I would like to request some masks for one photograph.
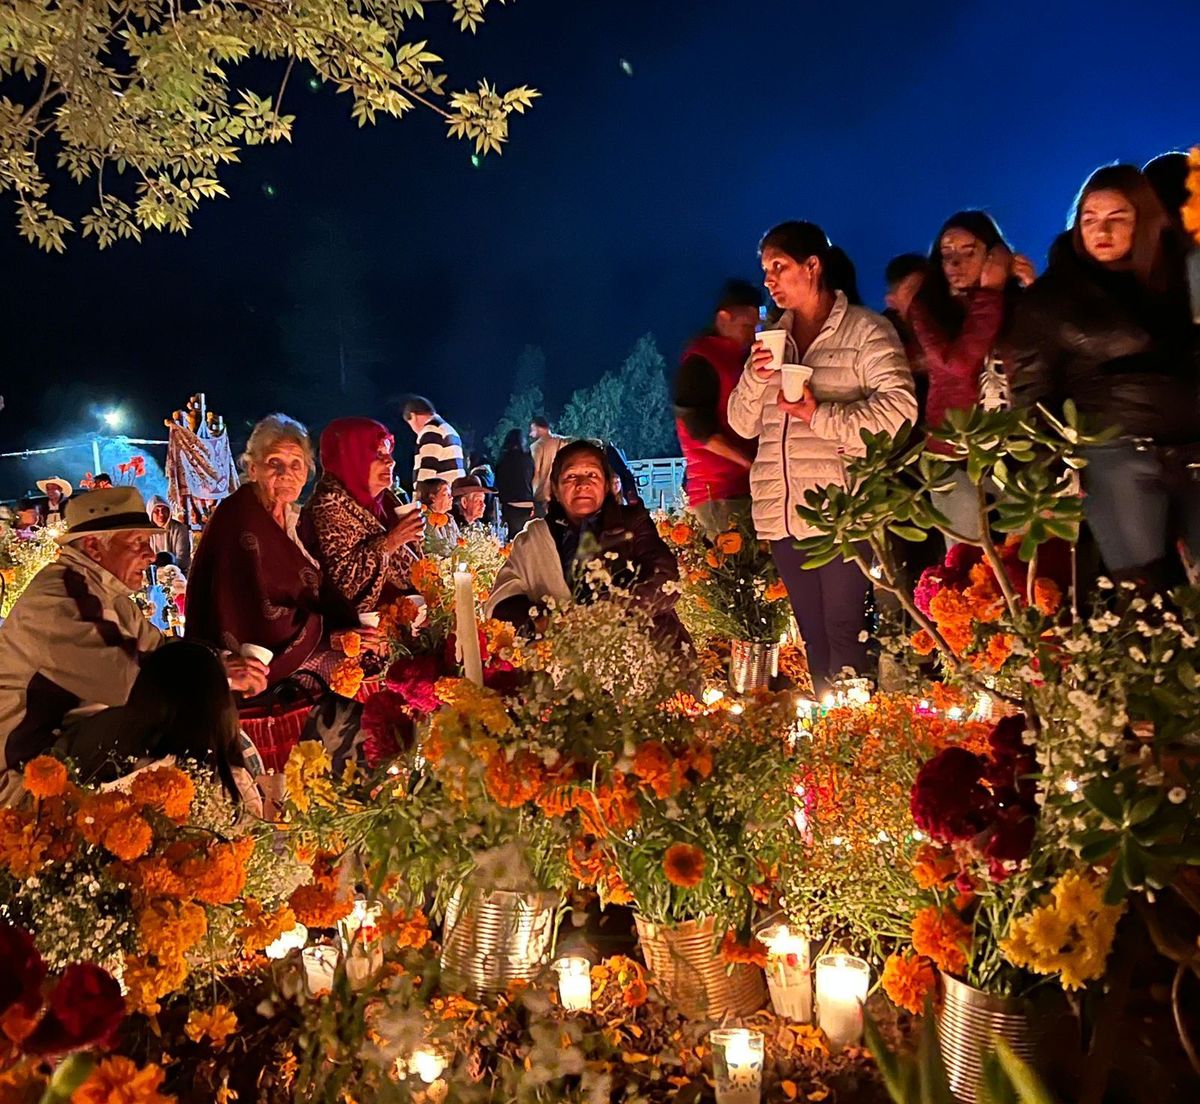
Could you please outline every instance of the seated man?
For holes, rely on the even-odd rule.
[[[17,601],[0,631],[0,806],[26,760],[55,747],[76,761],[84,778],[99,776],[116,759],[172,754],[207,759],[211,751],[222,780],[228,781],[231,747],[217,733],[236,740],[236,713],[228,688],[254,695],[266,686],[266,670],[259,661],[229,656],[222,664],[213,651],[194,644],[172,643],[145,618],[130,596],[142,585],[143,572],[152,559],[149,536],[154,529],[138,491],[120,486],[72,497],[66,505],[67,531],[59,536],[62,546],[58,559],[41,570]]]

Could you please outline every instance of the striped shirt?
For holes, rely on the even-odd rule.
[[[418,436],[414,470],[414,484],[429,479],[443,479],[450,482],[465,475],[464,457],[461,439],[454,428],[439,416],[435,414],[425,425]]]

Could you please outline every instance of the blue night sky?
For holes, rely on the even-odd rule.
[[[338,317],[373,413],[395,423],[387,398],[413,389],[428,393],[460,428],[487,433],[505,402],[517,355],[526,343],[545,349],[551,404],[618,364],[640,334],[652,330],[669,362],[706,319],[712,294],[726,276],[756,274],[756,239],[773,223],[792,216],[815,220],[854,258],[867,302],[880,304],[883,264],[896,252],[926,249],[943,218],[958,208],[981,205],[994,215],[1015,247],[1041,263],[1082,179],[1102,161],[1135,160],[1200,141],[1200,67],[1194,59],[1195,11],[1181,3],[954,3],[834,5],[793,0],[519,0],[495,11],[473,42],[439,25],[432,44],[450,58],[450,87],[487,75],[504,88],[526,81],[544,92],[531,114],[515,119],[507,152],[474,169],[467,145],[442,139],[442,124],[421,113],[360,130],[348,119],[349,100],[292,78],[286,108],[298,116],[292,145],[251,151],[225,179],[233,198],[203,205],[187,238],[161,237],[101,253],[77,240],[64,257],[41,256],[6,229],[0,237],[0,260],[9,278],[0,311],[6,348],[0,450],[46,442],[91,423],[87,403],[124,401],[144,434],[197,388],[236,426],[290,400],[314,422],[347,406],[335,392]],[[11,468],[2,468],[0,490],[16,494]]]

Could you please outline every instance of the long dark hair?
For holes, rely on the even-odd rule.
[[[792,220],[777,225],[767,232],[760,241],[758,251],[760,256],[766,248],[776,249],[801,263],[814,255],[821,262],[820,287],[828,291],[842,291],[853,305],[861,305],[862,300],[858,293],[855,268],[845,251],[833,245],[824,231],[815,223],[799,220]]]
[[[978,239],[989,252],[998,245],[1011,250],[999,227],[989,214],[981,210],[966,210],[955,213],[942,225],[932,243],[925,277],[915,299],[920,302],[935,325],[949,338],[957,338],[965,321],[966,309],[961,297],[953,295],[946,278],[941,256],[941,240],[950,229],[961,229]]]
[[[515,428],[508,431],[503,440],[500,454],[504,454],[513,451],[518,451],[522,452],[527,451],[524,435],[520,429]]]
[[[1134,208],[1136,215],[1133,245],[1128,266],[1142,285],[1156,292],[1178,291],[1182,283],[1182,247],[1173,229],[1173,225],[1152,185],[1143,172],[1133,165],[1119,164],[1102,167],[1093,172],[1081,189],[1076,199],[1071,227],[1072,240],[1075,252],[1084,262],[1093,262],[1084,245],[1081,226],[1081,214],[1086,197],[1098,191],[1116,191],[1123,195]]]

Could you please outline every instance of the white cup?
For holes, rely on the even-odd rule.
[[[782,369],[782,389],[784,397],[787,401],[798,402],[803,399],[804,387],[811,380],[813,373],[813,368],[809,366],[793,364],[783,364]]]
[[[772,354],[772,361],[767,365],[763,366],[760,370],[775,371],[782,369],[788,331],[781,329],[774,330],[765,330],[758,333],[757,338]]]
[[[374,611],[369,612],[359,612],[358,617],[360,626],[370,628],[378,628],[381,620],[381,613]]]
[[[242,644],[240,648],[241,657],[257,659],[265,666],[269,666],[273,659],[273,652],[269,649],[263,646],[252,644]]]

